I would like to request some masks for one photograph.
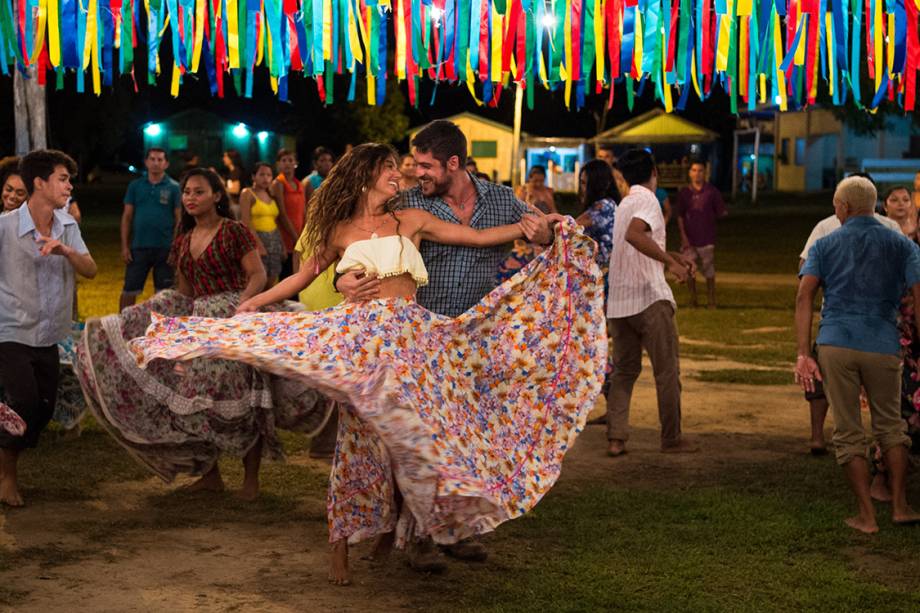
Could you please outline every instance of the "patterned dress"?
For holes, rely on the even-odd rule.
[[[211,469],[221,453],[242,457],[262,438],[264,455],[277,459],[283,457],[275,427],[317,432],[328,418],[329,408],[314,391],[296,381],[273,378],[239,362],[220,360],[196,360],[185,364],[181,372],[163,361],[146,369],[139,368],[127,344],[130,339],[143,335],[153,313],[221,317],[233,316],[247,278],[240,259],[255,248],[254,236],[239,222],[225,220],[207,249],[196,259],[189,254],[190,232],[176,237],[170,258],[195,290],[192,297],[173,290],[161,291],[145,302],[127,309],[120,314],[89,320],[77,352],[77,373],[93,414],[106,429],[139,460],[167,482],[180,473],[202,474]]]
[[[398,545],[413,534],[430,534],[436,542],[449,543],[488,530],[531,509],[558,479],[563,457],[581,430],[600,390],[605,365],[606,337],[599,271],[593,257],[594,245],[570,222],[556,230],[556,243],[528,267],[457,318],[436,315],[409,299],[387,298],[360,304],[348,303],[319,312],[240,315],[231,319],[156,317],[146,336],[130,343],[140,363],[156,369],[166,360],[214,357],[237,359],[284,377],[303,381],[351,407],[341,421],[328,503],[331,541],[347,538],[351,543],[396,528]],[[394,476],[404,501],[402,516],[398,517],[393,498]]]
[[[915,315],[916,309],[911,292],[909,290],[902,300],[898,325],[900,333],[903,359],[901,404],[902,408],[902,416],[906,422],[907,432],[911,439],[911,446],[910,450],[913,463],[920,463],[920,336],[917,329]],[[917,241],[916,236],[912,239]]]

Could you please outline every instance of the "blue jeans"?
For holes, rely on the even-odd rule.
[[[168,264],[169,248],[131,248],[132,261],[127,264],[123,294],[136,295],[142,293],[149,271],[153,270],[154,287],[156,291],[172,288],[174,284],[174,269]]]

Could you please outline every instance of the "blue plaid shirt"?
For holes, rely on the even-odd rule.
[[[429,273],[429,284],[418,289],[417,300],[420,305],[435,313],[451,317],[458,316],[475,305],[497,285],[496,275],[499,265],[508,255],[507,245],[484,248],[447,245],[422,240],[420,252]],[[482,229],[519,222],[521,218],[529,209],[527,205],[516,198],[511,188],[481,180],[471,176],[477,195],[470,227]],[[422,209],[447,222],[461,223],[447,203],[439,197],[425,197],[418,186],[404,193],[403,206]]]

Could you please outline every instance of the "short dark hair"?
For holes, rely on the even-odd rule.
[[[700,165],[704,167],[705,170],[706,165],[705,161],[699,158],[691,158],[689,162],[689,164],[688,169],[693,167],[695,165]]]
[[[335,161],[335,156],[332,150],[326,147],[322,146],[317,146],[314,150],[312,154],[312,161],[315,163],[318,159],[324,155],[329,155]]]
[[[622,156],[619,157],[615,165],[630,186],[642,184],[650,180],[656,167],[654,157],[649,151],[642,149],[631,149]]]
[[[885,192],[882,201],[886,202],[889,197],[894,193],[898,191],[906,191],[910,195],[912,190],[908,186],[904,185],[894,185]],[[0,182],[0,186],[2,186],[2,182]]]
[[[530,169],[528,176],[529,176],[535,173],[542,174],[544,177],[547,176],[546,168],[542,165],[533,165]]]
[[[297,158],[294,152],[285,148],[281,148],[277,151],[276,158],[276,162],[281,160],[282,158],[287,156],[291,156]]]
[[[273,171],[273,166],[269,162],[260,160],[254,163],[251,170],[251,174],[254,176],[258,173],[259,169],[263,167],[267,167],[271,173]]]
[[[167,151],[163,148],[159,147],[151,147],[147,149],[144,159],[150,158],[151,153],[158,152],[162,153],[165,159],[168,161],[168,155]]]
[[[34,191],[34,179],[48,180],[57,166],[64,166],[71,176],[75,176],[78,170],[76,162],[64,152],[52,149],[31,151],[19,161],[19,171],[30,197]]]
[[[418,151],[430,154],[445,166],[450,158],[456,156],[461,167],[465,166],[467,162],[467,138],[456,124],[447,120],[436,120],[429,123],[418,132],[412,140],[412,145]]]

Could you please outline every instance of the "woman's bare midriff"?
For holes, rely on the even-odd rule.
[[[414,298],[417,287],[415,282],[408,272],[398,276],[388,277],[381,279],[379,298]]]

